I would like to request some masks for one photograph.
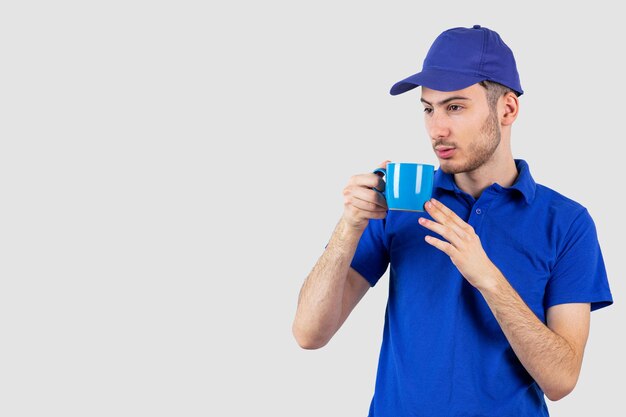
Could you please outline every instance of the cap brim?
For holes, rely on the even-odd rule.
[[[436,69],[426,69],[421,72],[413,75],[405,79],[400,81],[393,85],[390,91],[390,95],[397,95],[411,90],[419,86],[423,86],[434,90],[443,91],[453,91],[460,90],[487,79],[486,77]]]

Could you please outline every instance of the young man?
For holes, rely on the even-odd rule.
[[[392,86],[391,95],[400,94],[421,85],[426,127],[440,165],[435,175],[433,194],[423,213],[388,211],[384,198],[372,188],[382,189],[385,183],[375,173],[352,176],[344,191],[344,212],[325,250],[302,287],[292,331],[300,346],[310,350],[324,346],[340,327],[358,302],[390,266],[389,297],[374,397],[370,407],[370,417],[435,416],[548,416],[544,395],[554,401],[570,393],[578,380],[590,323],[590,312],[613,303],[593,220],[583,206],[534,181],[526,161],[513,159],[510,143],[511,128],[518,114],[521,88],[513,54],[497,33],[481,26],[449,29],[436,38],[426,57],[422,71]]]

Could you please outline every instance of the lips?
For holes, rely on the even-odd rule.
[[[434,149],[438,157],[444,159],[448,159],[452,157],[455,151],[455,148],[451,147],[438,147]]]

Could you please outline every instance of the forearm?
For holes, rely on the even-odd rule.
[[[551,400],[558,400],[570,392],[576,383],[580,370],[588,326],[589,306],[582,303],[576,307],[569,306],[567,314],[554,314],[554,307],[546,312],[546,321],[550,324],[550,328],[541,322],[525,303],[494,264],[488,258],[474,229],[454,212],[437,200],[431,199],[424,207],[434,220],[429,220],[422,216],[419,220],[421,225],[442,236],[445,240],[426,235],[426,242],[447,254],[466,280],[481,292],[515,353],[522,364]],[[577,323],[567,323],[567,319],[579,321]],[[560,333],[554,332],[552,328],[558,328]]]
[[[568,394],[573,388],[576,383],[579,373],[582,360],[582,352],[578,352],[562,337],[553,331],[540,321],[502,274],[497,270],[492,286],[480,290],[491,310],[521,363],[551,400],[557,400]]]
[[[306,279],[300,291],[296,315],[293,325],[293,331],[300,344],[315,347],[319,347],[326,344],[342,323],[343,299],[349,268],[361,235],[362,231],[349,227],[342,218],[337,225],[325,250]]]

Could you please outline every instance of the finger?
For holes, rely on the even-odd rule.
[[[462,238],[466,237],[467,233],[449,216],[444,213],[438,206],[432,203],[432,198],[430,201],[426,202],[424,206],[426,210],[431,216],[435,221],[448,227],[458,236]]]
[[[378,184],[374,187],[375,189],[382,193],[384,193],[386,188],[386,183],[378,173],[377,174],[378,180]]]
[[[424,217],[420,217],[418,221],[422,226],[440,235],[450,243],[456,247],[459,247],[460,243],[460,238],[456,232],[447,226],[441,224],[430,220]]]
[[[368,173],[366,174],[361,174],[355,175],[351,178],[349,183],[353,185],[370,188],[376,188],[381,191],[384,191],[385,187],[385,183],[379,175],[372,173]]]
[[[363,210],[354,206],[350,204],[345,206],[344,211],[344,215],[348,219],[352,221],[361,222],[364,220],[368,220],[383,219],[387,216],[387,211],[371,211]]]
[[[387,215],[387,211],[381,211],[379,212],[368,212],[368,215],[369,219],[384,219]]]
[[[378,168],[382,168],[386,169],[388,163],[392,161],[389,160],[386,160],[382,162],[378,165]]]
[[[371,189],[362,187],[351,187],[346,190],[346,197],[350,200],[354,200],[359,208],[366,209],[370,211],[380,210],[387,211],[387,203],[383,196],[379,193]]]
[[[438,249],[445,253],[449,256],[452,257],[456,249],[449,243],[436,238],[432,236],[427,235],[426,237],[425,235],[425,241],[432,246],[433,246]]]
[[[353,196],[362,200],[374,203],[386,210],[387,208],[387,202],[385,198],[383,193],[379,192],[374,189],[362,187],[357,187],[350,190]]]
[[[356,208],[364,212],[371,213],[385,213],[388,211],[374,203],[356,198],[352,198],[348,204],[355,208]]]
[[[385,183],[382,180],[382,179],[385,175],[383,172],[377,169],[375,173],[381,180],[382,185],[382,189],[380,186],[374,187],[377,188],[380,192],[384,191],[385,187]],[[385,160],[378,165],[378,169],[379,168],[386,170],[388,163],[392,161],[388,160]]]
[[[457,214],[442,203],[434,198],[431,198],[430,202],[431,201],[437,209],[443,213],[447,217],[456,224],[464,228],[468,224],[464,220],[460,218]]]

